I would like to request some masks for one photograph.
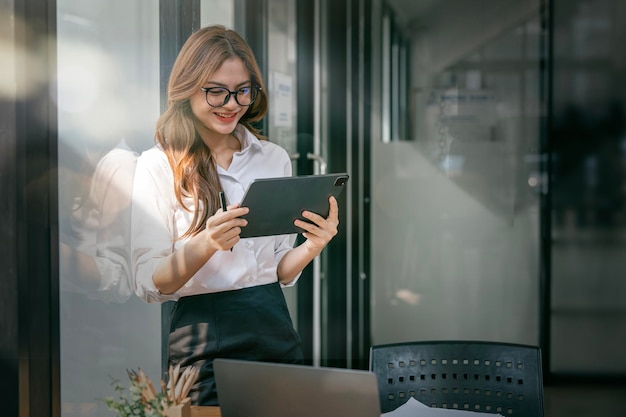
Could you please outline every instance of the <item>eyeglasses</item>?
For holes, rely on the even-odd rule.
[[[206,96],[206,102],[212,107],[221,107],[227,104],[232,96],[234,96],[236,102],[241,106],[250,106],[256,99],[261,88],[260,86],[246,86],[233,91],[223,87],[201,87],[201,90],[205,92]]]

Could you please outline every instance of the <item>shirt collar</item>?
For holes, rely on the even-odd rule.
[[[241,152],[246,152],[249,148],[261,152],[263,151],[263,147],[259,139],[253,134],[244,126],[240,124],[238,124],[233,133],[236,138],[240,141],[241,145]]]

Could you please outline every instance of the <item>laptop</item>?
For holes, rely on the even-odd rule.
[[[222,417],[381,417],[376,375],[367,371],[300,365],[294,365],[224,359],[215,359],[213,363],[219,403]]]

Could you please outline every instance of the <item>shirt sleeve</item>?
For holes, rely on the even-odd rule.
[[[165,295],[160,293],[155,286],[153,280],[153,272],[160,261],[173,252],[175,236],[174,217],[176,200],[173,191],[173,175],[164,152],[154,148],[143,153],[138,159],[133,188],[132,215],[131,229],[132,233],[132,262],[135,281],[135,294],[148,303],[178,299],[177,294]]]

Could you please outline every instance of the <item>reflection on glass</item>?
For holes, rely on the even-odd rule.
[[[88,298],[114,302],[125,302],[132,296],[134,289],[130,271],[130,207],[135,166],[138,154],[130,148],[123,138],[118,145],[99,160],[92,175],[87,195],[73,195],[69,221],[69,231],[62,230],[60,236],[60,271],[62,291],[73,291],[85,294]]]
[[[134,285],[129,266],[130,236],[130,204],[137,153],[152,145],[152,128],[159,111],[158,18],[158,3],[148,0],[129,2],[121,0],[99,0],[95,1],[61,0],[57,2],[57,98],[59,129],[58,158],[60,257],[60,301],[61,417],[112,415],[100,399],[113,394],[112,378],[126,380],[126,369],[143,368],[152,380],[160,380],[160,310],[144,303],[134,295]]]

